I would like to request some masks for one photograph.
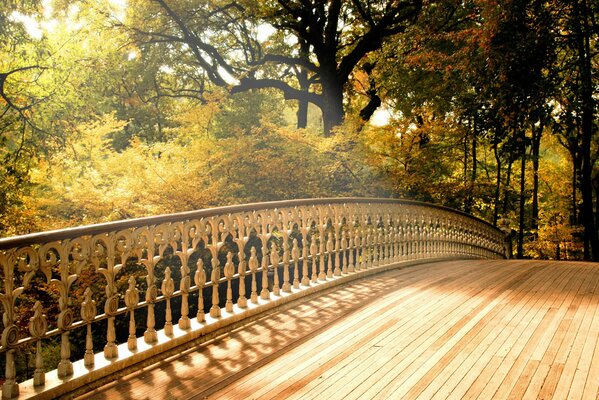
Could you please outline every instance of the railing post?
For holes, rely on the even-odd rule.
[[[271,246],[270,255],[270,261],[274,272],[273,277],[273,294],[276,296],[280,296],[280,284],[278,274],[279,264],[279,260],[278,247],[274,241]]]
[[[203,260],[200,257],[196,263],[197,267],[194,277],[194,282],[198,290],[198,307],[197,314],[196,318],[198,322],[205,322],[204,304],[203,295],[203,290],[206,283],[207,278],[205,273]]]
[[[29,330],[33,338],[36,338],[36,345],[35,368],[33,380],[34,386],[39,386],[45,384],[45,374],[43,365],[41,337],[46,333],[47,327],[47,319],[43,312],[41,302],[37,301],[33,306],[34,314],[29,323]],[[91,345],[87,341],[87,340],[91,340],[91,335],[90,326],[88,320],[88,326],[86,342],[85,365],[88,366],[88,350],[91,350]],[[90,320],[94,318],[96,313],[95,306],[95,302],[93,302],[93,315]],[[93,352],[91,352],[92,361],[89,365],[93,365]],[[90,316],[87,313],[85,317]],[[87,288],[86,292],[91,289]]]
[[[137,349],[137,345],[136,328],[134,310],[139,302],[139,292],[136,287],[136,282],[135,277],[131,276],[128,281],[128,288],[125,294],[125,303],[128,309],[129,315],[129,334],[127,344],[128,342],[128,349],[131,351]]]
[[[293,281],[293,288],[295,289],[299,289],[300,282],[299,277],[299,258],[300,252],[299,250],[297,238],[294,238],[292,243],[291,258],[292,256],[294,266],[293,271],[294,278]]]
[[[257,260],[256,250],[254,246],[252,246],[250,252],[250,258],[248,264],[248,266],[252,276],[251,281],[251,289],[250,300],[253,304],[257,304],[258,302],[256,275],[259,265],[258,258]]]
[[[84,356],[84,364],[86,367],[90,367],[94,365],[94,358],[92,334],[91,327],[91,323],[95,317],[97,312],[96,303],[92,298],[92,292],[89,286],[87,287],[84,294],[85,298],[81,305],[80,313],[83,321],[86,323],[86,350]],[[40,317],[37,311],[32,320]],[[41,309],[41,305],[37,301],[36,305]]]
[[[233,312],[233,303],[232,286],[231,281],[233,278],[235,270],[232,258],[233,254],[228,251],[226,261],[224,268],[224,274],[227,281],[227,285],[226,298],[225,308],[226,312],[231,313]]]

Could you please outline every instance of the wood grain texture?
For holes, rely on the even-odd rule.
[[[599,384],[599,264],[543,261],[473,261],[469,260],[426,264],[391,271],[343,286],[278,311],[176,357],[146,368],[87,394],[82,399],[134,398],[139,399],[217,398],[228,399],[390,399],[461,399],[520,398],[561,399],[597,399]]]

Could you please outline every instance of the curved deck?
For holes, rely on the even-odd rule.
[[[361,399],[534,398],[597,398],[599,385],[599,264],[531,261],[453,261],[425,264],[392,270],[376,277],[351,283],[289,305],[261,319],[177,356],[118,379],[81,397],[85,399],[133,398],[138,399],[199,399],[208,398],[241,399],[274,398]]]

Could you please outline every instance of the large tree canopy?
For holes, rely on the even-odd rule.
[[[140,46],[161,45],[171,61],[187,64],[186,74],[190,78],[187,85],[173,90],[173,94],[203,97],[207,80],[234,93],[263,88],[279,89],[287,100],[297,100],[304,111],[307,103],[312,103],[322,110],[325,132],[342,122],[344,114],[344,90],[354,71],[369,54],[381,48],[385,41],[402,32],[415,21],[422,7],[422,0],[401,1],[325,0],[312,1],[294,0],[225,2],[221,1],[199,2],[159,0],[151,0],[136,5],[139,9],[134,23],[126,28],[134,32]],[[381,102],[375,90],[367,90],[369,98],[361,115],[367,120]],[[260,40],[261,33],[270,28],[275,28],[277,33],[267,40]],[[299,112],[300,126],[305,126],[305,117]],[[363,66],[368,73],[372,68],[370,62]]]

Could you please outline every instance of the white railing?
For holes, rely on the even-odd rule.
[[[197,341],[228,328],[244,319],[326,287],[391,268],[410,260],[457,257],[504,258],[504,234],[486,222],[447,208],[411,201],[347,198],[284,201],[225,207],[61,230],[0,240],[0,265],[3,276],[0,297],[3,310],[1,345],[5,373],[2,393],[4,398],[55,397],[162,355],[192,341]]]

